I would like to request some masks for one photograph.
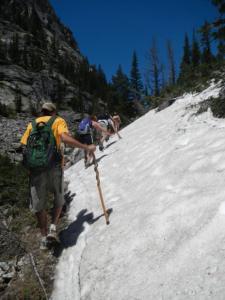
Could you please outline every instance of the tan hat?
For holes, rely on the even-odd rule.
[[[50,112],[56,111],[56,106],[51,102],[47,102],[42,105],[42,110],[46,110]]]

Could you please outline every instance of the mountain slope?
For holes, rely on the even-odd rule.
[[[102,189],[107,207],[113,209],[110,218],[110,225],[106,226],[103,217],[96,219],[101,213],[93,166],[85,170],[82,161],[68,170],[66,176],[70,182],[69,189],[77,193],[69,213],[70,226],[59,235],[65,247],[58,265],[52,299],[112,300],[139,299],[143,300],[156,299],[223,299],[225,294],[224,280],[225,230],[225,141],[224,136],[225,124],[223,120],[213,118],[210,111],[197,116],[198,103],[212,96],[217,97],[219,90],[219,86],[212,84],[208,89],[199,94],[188,94],[180,98],[171,107],[159,112],[151,111],[121,131],[122,140],[110,139],[108,148],[102,153],[97,153]]]
[[[86,96],[80,94],[83,90],[79,91],[78,83],[80,79],[78,74],[80,65],[85,61],[70,30],[60,22],[49,2],[45,0],[30,0],[26,1],[22,0],[1,0],[0,5],[0,104],[4,105],[18,112],[23,111],[34,111],[39,109],[40,105],[43,101],[50,100],[57,103],[59,107],[67,107],[77,98],[87,100],[90,96]]]

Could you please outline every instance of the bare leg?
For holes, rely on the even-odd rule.
[[[84,150],[84,157],[85,163],[87,161],[87,157],[88,155],[86,150]]]
[[[117,135],[120,140],[122,138],[118,132],[117,131]]]
[[[47,234],[47,214],[45,210],[43,210],[41,211],[36,213],[36,218],[37,216],[38,223],[42,236],[46,236]]]
[[[53,216],[52,224],[57,225],[58,223],[59,218],[62,210],[62,207],[56,207],[55,209],[54,207]]]
[[[119,133],[119,124],[116,124],[116,132],[119,139],[121,139],[122,138]]]
[[[102,135],[102,137],[100,141],[103,146],[103,143],[108,135],[103,132]]]
[[[93,152],[90,152],[90,150],[87,154],[87,161],[90,163],[92,163],[93,159]]]

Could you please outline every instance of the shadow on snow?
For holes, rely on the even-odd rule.
[[[59,238],[60,242],[56,242],[52,247],[53,253],[54,256],[59,257],[64,249],[76,245],[78,239],[80,235],[84,230],[85,229],[84,224],[86,222],[90,225],[94,224],[97,221],[102,217],[105,215],[103,214],[102,214],[95,218],[93,213],[87,213],[87,209],[82,209],[78,214],[76,220],[69,225],[66,229],[62,230],[59,234]],[[109,215],[111,214],[113,210],[112,209],[108,209],[107,211]]]

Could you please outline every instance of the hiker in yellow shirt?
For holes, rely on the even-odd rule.
[[[62,161],[62,154],[60,150],[60,146],[61,142],[73,147],[81,148],[87,151],[94,152],[97,148],[93,145],[85,145],[70,136],[66,122],[64,119],[56,115],[56,108],[54,104],[49,102],[43,104],[42,109],[42,116],[37,118],[34,123],[29,124],[21,140],[21,144],[25,146],[25,157],[28,157],[30,153],[27,148],[31,147],[37,142],[37,138],[33,133],[34,126],[37,129],[47,125],[51,127],[51,133],[53,133],[55,145],[54,153],[50,146],[48,150],[53,153],[49,159],[49,164],[47,168],[41,169],[35,166],[40,158],[38,156],[32,161],[33,165],[29,166],[30,186],[30,208],[36,215],[42,236],[40,245],[40,249],[44,250],[47,249],[48,240],[56,239],[56,226],[58,222],[64,202],[63,174]],[[48,229],[47,215],[46,211],[47,197],[47,192],[50,190],[54,195],[54,208],[52,220],[49,230]],[[26,163],[28,164],[28,159],[25,159]]]

